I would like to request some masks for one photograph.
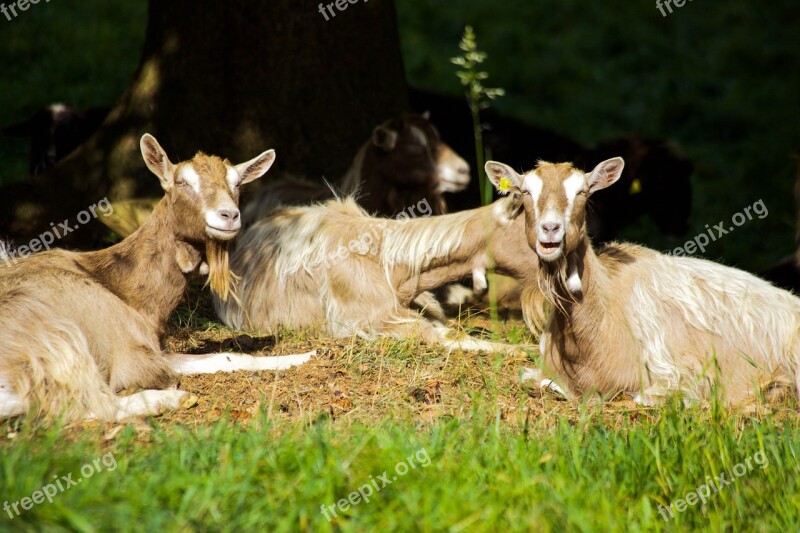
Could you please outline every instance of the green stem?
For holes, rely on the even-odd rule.
[[[488,205],[492,200],[492,187],[485,172],[485,156],[480,118],[480,111],[478,106],[474,101],[470,101],[470,109],[472,113],[474,138],[476,151],[476,159],[481,201],[482,205]],[[499,321],[497,305],[497,293],[496,280],[493,267],[494,263],[493,258],[491,255],[490,235],[487,240],[489,259],[489,264],[493,266],[487,273],[487,280],[491,279],[489,286],[490,322],[491,321],[494,335],[497,337]]]

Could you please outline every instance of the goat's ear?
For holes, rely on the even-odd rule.
[[[608,187],[617,181],[621,176],[624,166],[624,160],[620,157],[615,157],[599,163],[587,177],[590,194]]]
[[[170,161],[165,151],[151,134],[147,133],[142,136],[140,143],[140,147],[144,161],[149,169],[160,179],[162,187],[165,191],[170,189],[173,185],[174,171],[175,167]]]
[[[513,189],[522,189],[522,177],[508,165],[493,161],[488,161],[485,165],[485,170],[488,177],[500,194],[506,194]]]
[[[245,184],[255,180],[263,176],[272,166],[276,157],[275,149],[271,149],[266,151],[254,158],[246,162],[236,165],[235,168],[241,179],[241,184]]]
[[[398,133],[385,125],[380,125],[373,130],[372,141],[375,146],[389,152],[395,148],[398,137]]]

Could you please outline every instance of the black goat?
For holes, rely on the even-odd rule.
[[[82,111],[78,111],[64,104],[54,103],[40,110],[26,120],[4,128],[2,132],[9,136],[30,139],[29,171],[31,175],[40,174],[68,155],[84,142],[95,132],[105,119],[110,109],[106,107],[95,107]]]

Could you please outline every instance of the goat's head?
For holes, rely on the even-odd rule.
[[[146,133],[139,142],[146,166],[160,179],[170,211],[169,220],[176,240],[196,245],[205,245],[209,271],[209,282],[213,291],[225,300],[230,292],[233,277],[228,268],[227,243],[236,236],[241,227],[241,218],[238,206],[240,185],[256,180],[264,175],[276,159],[274,150],[268,150],[251,160],[237,165],[217,157],[198,153],[191,160],[173,164],[163,149],[152,135]]]
[[[555,261],[575,251],[586,235],[586,201],[590,195],[611,185],[619,179],[624,165],[623,159],[617,157],[601,162],[588,174],[576,169],[572,164],[540,162],[535,169],[520,175],[507,165],[492,161],[486,163],[485,169],[491,181],[501,193],[521,194],[526,216],[526,236],[529,244],[541,260],[548,262]]]
[[[248,162],[235,165],[226,160],[199,152],[190,160],[173,164],[163,149],[152,135],[146,134],[141,138],[140,145],[146,166],[159,178],[169,200],[175,224],[174,230],[178,238],[191,242],[204,242],[208,240],[228,241],[234,238],[241,228],[241,219],[238,204],[240,186],[255,180],[265,174],[275,160],[275,150],[268,150]]]
[[[470,165],[442,141],[437,130],[426,115],[409,114],[401,118],[390,120],[376,127],[372,133],[371,145],[384,169],[383,176],[392,185],[399,188],[425,187],[437,193],[450,192],[459,192],[468,186],[470,179]]]

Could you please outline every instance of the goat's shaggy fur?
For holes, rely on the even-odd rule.
[[[443,330],[426,321],[408,307],[419,293],[487,267],[490,234],[507,235],[509,240],[495,239],[491,241],[497,266],[521,277],[527,276],[526,270],[535,269],[535,255],[522,242],[515,245],[510,242],[521,234],[521,227],[511,231],[520,211],[518,198],[503,198],[491,206],[459,213],[419,219],[394,220],[371,217],[350,197],[312,206],[279,209],[246,231],[232,254],[232,267],[242,278],[238,286],[239,302],[214,300],[222,320],[231,327],[270,332],[280,327],[303,328],[322,328],[336,337],[357,335],[369,338],[381,335],[402,337],[415,333],[430,341],[449,343]],[[514,259],[505,258],[515,253],[523,255]]]

